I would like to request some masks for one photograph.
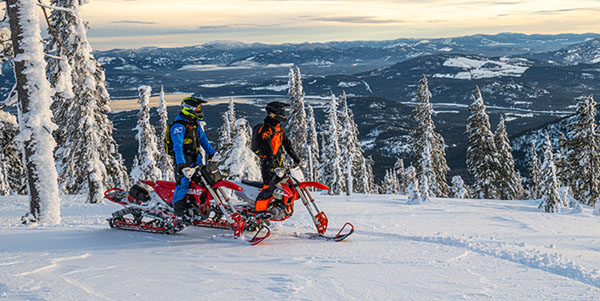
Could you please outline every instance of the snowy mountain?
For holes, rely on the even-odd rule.
[[[589,38],[584,42],[571,45],[556,51],[527,54],[522,56],[534,59],[543,60],[556,64],[572,65],[581,64],[594,64],[600,62],[600,38]]]
[[[598,229],[600,220],[586,207],[582,214],[563,208],[561,214],[546,214],[537,210],[537,202],[523,201],[436,199],[423,205],[407,205],[406,196],[372,196],[358,195],[351,197],[317,197],[317,201],[330,219],[330,232],[350,220],[357,232],[340,243],[296,237],[315,230],[301,203],[296,204],[295,216],[284,222],[275,224],[270,237],[260,245],[251,246],[242,240],[234,240],[229,230],[188,228],[175,235],[151,234],[110,229],[105,220],[112,212],[123,208],[113,203],[84,204],[85,196],[64,196],[61,210],[63,221],[59,226],[21,225],[18,219],[29,207],[26,197],[0,197],[0,296],[8,300],[152,300],[179,299],[368,299],[383,300],[484,299],[519,300],[529,299],[596,300],[600,293],[600,251],[595,247],[596,237],[581,229]]]

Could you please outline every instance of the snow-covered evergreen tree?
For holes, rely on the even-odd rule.
[[[568,125],[567,142],[567,150],[566,163],[570,167],[565,177],[567,179],[576,199],[580,200],[585,205],[593,206],[595,201],[600,197],[600,154],[598,133],[596,131],[596,103],[591,95],[578,100],[575,117]]]
[[[148,104],[151,92],[151,87],[147,86],[140,86],[138,89],[139,97],[138,102],[141,107],[138,116],[138,124],[133,130],[137,131],[136,138],[138,141],[138,152],[134,159],[134,163],[132,167],[131,176],[132,182],[138,182],[142,180],[156,181],[162,177],[162,172],[158,167],[158,163],[160,158],[160,154],[157,148],[156,134],[154,128],[150,123],[150,117]]]
[[[387,169],[386,169],[384,178],[382,184],[381,182],[381,186],[383,189],[384,194],[396,194],[397,191],[395,191],[394,179],[393,170]]]
[[[556,176],[556,166],[555,168],[551,143],[548,134],[546,134],[544,146],[544,161],[542,167],[542,185],[540,190],[541,198],[540,208],[549,213],[556,213],[560,211],[560,207],[561,201],[558,193],[559,183]]]
[[[53,150],[56,145],[51,132],[57,128],[53,122],[50,107],[53,90],[47,79],[42,40],[38,11],[38,3],[30,0],[6,0],[6,9],[9,20],[12,44],[14,49],[14,71],[18,96],[18,114],[19,132],[17,140],[23,143],[23,162],[26,168],[27,185],[29,194],[30,211],[22,219],[23,223],[38,221],[45,224],[57,224],[61,222],[60,211],[60,202],[58,184],[58,177],[53,156]]]
[[[369,175],[366,170],[366,166],[363,168],[364,157],[364,153],[359,143],[358,137],[359,133],[358,128],[354,120],[354,115],[352,111],[348,106],[347,97],[343,90],[339,98],[340,102],[340,111],[338,112],[339,122],[341,127],[340,138],[340,145],[341,151],[344,155],[341,159],[341,163],[345,168],[345,176],[352,179],[353,192],[364,193],[368,193],[370,189],[368,184],[370,180],[364,178]]]
[[[21,161],[22,153],[21,151],[22,145],[18,145],[15,139],[18,133],[19,126],[15,116],[7,112],[0,111],[0,191],[0,195],[7,195],[13,193],[26,193],[26,177],[23,177],[24,171],[24,167]]]
[[[532,141],[531,145],[529,166],[528,170],[530,175],[529,180],[528,198],[532,200],[536,200],[541,197],[540,192],[540,187],[542,178],[540,169],[539,165],[539,161],[536,149],[535,143]]]
[[[568,151],[567,147],[567,139],[564,133],[560,133],[559,142],[559,147],[558,151],[555,156],[555,163],[557,171],[557,177],[562,186],[567,187],[569,182],[567,178],[569,170],[567,159],[567,155]]]
[[[398,158],[395,164],[394,165],[394,169],[396,174],[398,185],[398,190],[400,194],[406,194],[407,192],[407,186],[406,173],[406,169],[404,165],[404,161],[402,158]]]
[[[369,191],[365,191],[365,193],[377,193],[379,190],[379,186],[375,183],[375,179],[373,171],[374,160],[373,159],[370,155],[367,159],[366,157],[363,164],[367,167],[364,170],[366,171],[364,175],[362,175],[363,181],[368,182],[366,181],[370,182],[368,186],[369,187]]]
[[[158,137],[158,149],[160,158],[158,164],[158,168],[162,171],[162,175],[161,179],[167,181],[174,181],[173,172],[173,164],[171,156],[167,152],[166,147],[166,143],[165,139],[168,126],[168,115],[167,104],[164,95],[164,89],[161,84],[161,89],[160,93],[159,104],[157,111],[159,116],[159,125],[157,129],[159,133],[157,139]]]
[[[495,186],[497,187],[502,199],[510,200],[514,200],[518,199],[522,196],[523,190],[521,182],[520,174],[515,170],[513,157],[511,153],[512,149],[509,141],[503,116],[501,116],[500,121],[494,136],[495,145],[498,152],[498,157],[501,168],[498,172],[499,177],[496,180]]]
[[[419,186],[419,182],[416,175],[416,171],[414,167],[411,166],[407,168],[406,173],[408,185],[407,191],[408,195],[408,204],[421,204],[422,202],[422,197]]]
[[[226,174],[228,179],[237,180],[245,179],[255,181],[261,181],[261,173],[258,164],[257,157],[250,148],[250,137],[247,128],[247,119],[240,118],[235,123],[235,136],[232,142],[232,147],[223,154],[223,167],[220,169]]]
[[[308,157],[307,142],[308,125],[307,121],[307,117],[305,109],[304,95],[301,78],[300,69],[296,66],[295,71],[290,66],[289,85],[289,90],[288,94],[290,99],[290,105],[291,109],[289,114],[289,118],[286,127],[286,133],[292,144],[293,149],[301,160],[307,161]],[[303,171],[307,173],[308,169]]]
[[[473,103],[469,106],[470,116],[467,120],[466,133],[468,141],[467,158],[467,168],[474,181],[472,186],[474,197],[483,198],[495,199],[500,198],[496,184],[499,177],[498,173],[501,168],[500,163],[497,158],[497,152],[493,135],[490,128],[489,118],[485,110],[484,100],[478,87],[473,96]]]
[[[326,110],[326,116],[325,121],[321,128],[322,146],[322,153],[321,162],[319,170],[319,178],[322,183],[330,187],[329,194],[336,195],[340,195],[344,190],[345,184],[340,159],[342,155],[339,145],[340,130],[338,122],[337,111],[337,101],[336,96],[332,94],[331,99]]]
[[[413,110],[412,117],[416,122],[416,126],[411,133],[411,149],[414,165],[418,175],[422,175],[423,162],[425,156],[429,157],[431,168],[431,172],[427,172],[427,181],[429,189],[427,193],[423,192],[424,195],[428,195],[441,197],[449,195],[450,191],[446,179],[449,169],[445,157],[445,145],[443,137],[435,132],[435,126],[432,119],[434,112],[433,107],[430,101],[431,94],[428,88],[428,83],[427,78],[423,75],[417,91],[417,102]],[[429,154],[424,153],[426,148],[430,149]],[[420,181],[423,182],[422,176],[420,176]]]
[[[316,128],[316,124],[314,115],[314,111],[311,105],[307,103],[307,142],[307,153],[308,157],[307,164],[307,178],[313,180],[317,180],[318,178],[317,168],[320,164],[320,151],[318,141],[318,136]]]
[[[451,189],[452,197],[458,199],[466,199],[470,197],[469,191],[464,182],[461,176],[454,176],[452,179],[452,184]]]
[[[49,18],[59,43],[52,34],[48,36],[46,49],[62,59],[48,58],[48,77],[56,90],[52,106],[58,130],[54,132],[58,145],[55,154],[61,189],[64,193],[75,193],[88,192],[88,202],[98,202],[102,200],[104,191],[108,188],[116,186],[125,187],[128,183],[127,172],[115,141],[112,136],[113,125],[107,116],[110,99],[106,87],[104,71],[92,54],[92,49],[87,39],[87,30],[80,12],[81,1],[73,0],[52,0],[51,5],[65,9],[53,9]]]
[[[421,161],[421,173],[419,177],[421,196],[422,202],[429,202],[432,196],[430,191],[429,180],[434,178],[433,173],[434,173],[433,169],[431,153],[430,145],[425,143],[425,147],[423,150],[423,155]]]

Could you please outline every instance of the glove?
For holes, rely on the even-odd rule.
[[[307,167],[307,163],[303,160],[300,160],[297,164],[298,166],[302,168],[306,168]]]
[[[217,162],[221,161],[222,158],[221,157],[219,153],[215,153],[213,154],[208,156],[208,160],[210,161]]]

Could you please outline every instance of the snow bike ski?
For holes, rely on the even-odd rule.
[[[244,189],[242,190],[236,190],[235,193],[239,198],[247,203],[247,205],[239,206],[238,210],[246,220],[247,230],[257,232],[250,241],[251,244],[257,244],[261,242],[270,235],[270,231],[269,226],[271,222],[283,221],[292,216],[294,212],[294,201],[300,199],[311,217],[318,233],[307,233],[306,236],[312,239],[323,239],[333,241],[341,241],[345,239],[354,232],[354,226],[348,222],[333,236],[326,235],[328,224],[328,219],[324,212],[319,210],[311,193],[310,188],[322,190],[330,190],[327,186],[318,182],[312,181],[305,181],[304,175],[299,167],[282,167],[274,170],[278,177],[282,179],[278,184],[271,198],[267,209],[273,216],[268,220],[257,219],[255,215],[251,210],[260,191],[263,186],[262,182],[252,182],[244,180],[240,182],[236,181],[231,181]],[[345,233],[341,233],[346,229],[348,229]]]
[[[173,234],[182,230],[185,225],[175,217],[171,201],[174,193],[176,183],[167,181],[148,181],[142,180],[140,185],[135,185],[128,191],[118,188],[113,188],[105,192],[105,197],[111,201],[123,205],[125,208],[112,213],[112,217],[107,220],[111,228],[154,233]],[[232,203],[224,189],[239,190],[243,188],[229,181],[223,179],[215,163],[210,161],[205,166],[184,169],[184,176],[190,178],[190,188],[184,201],[189,203],[189,209],[185,212],[186,222],[196,226],[231,229],[236,238],[241,236],[246,228],[245,221]]]

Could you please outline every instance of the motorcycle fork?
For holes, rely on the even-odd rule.
[[[303,203],[307,209],[312,218],[318,233],[324,235],[327,229],[328,221],[327,217],[324,212],[320,211],[315,202],[315,200],[309,190],[305,187],[300,188],[298,182],[292,179],[292,183],[295,189],[298,191]]]
[[[227,198],[225,193],[220,186],[215,189],[209,185],[206,186],[209,192],[216,201],[219,208],[225,216],[226,220],[232,227],[234,232],[234,236],[239,237],[243,233],[245,224],[243,219],[240,214],[236,210],[233,205],[230,198]],[[227,210],[224,205],[224,203],[227,203],[231,211],[231,215]],[[204,180],[203,178],[204,183],[208,183]]]

